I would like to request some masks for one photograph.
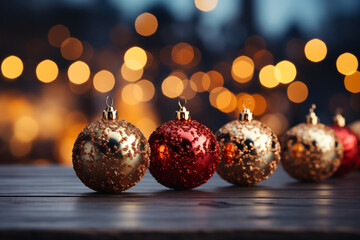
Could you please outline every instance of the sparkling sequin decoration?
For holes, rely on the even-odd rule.
[[[245,186],[256,184],[268,178],[275,170],[280,160],[280,145],[276,135],[272,131],[271,129],[262,123],[256,120],[246,121],[235,120],[221,127],[216,134],[216,137],[219,143],[220,149],[221,162],[217,171],[220,176],[225,180],[233,184]]]
[[[335,132],[336,136],[339,138],[342,143],[344,149],[343,150],[343,154],[344,154],[342,162],[339,168],[335,173],[334,176],[336,177],[340,177],[352,172],[356,170],[359,166],[359,162],[357,160],[359,148],[358,150],[358,139],[355,133],[348,128],[347,127],[331,126],[331,127]]]
[[[219,163],[219,148],[214,135],[208,128],[194,120],[174,120],[165,123],[156,129],[149,138],[149,142],[151,149],[151,157],[150,172],[159,183],[169,188],[178,189],[189,189],[197,187],[205,183],[214,173]]]
[[[302,123],[287,131],[283,138],[282,147],[282,164],[284,168],[288,173],[288,174],[297,179],[305,181],[314,181],[316,182],[327,178],[334,174],[340,166],[343,155],[341,142],[335,135],[334,131],[330,128],[320,123],[315,124],[307,123]]]
[[[117,119],[113,120],[103,119],[92,123],[85,128],[79,135],[74,145],[73,152],[73,165],[77,175],[84,184],[95,191],[112,193],[126,190],[137,184],[142,178],[149,166],[150,160],[150,150],[149,145],[146,139],[138,128],[126,121]]]

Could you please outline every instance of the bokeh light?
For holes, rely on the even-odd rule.
[[[284,84],[287,84],[291,82],[295,79],[297,72],[295,65],[292,62],[286,60],[279,62],[276,66],[277,70],[278,68],[280,72],[280,77],[279,81]]]
[[[349,75],[354,74],[358,67],[358,61],[355,55],[352,54],[347,52],[340,55],[337,59],[336,64],[338,72],[344,75]]]
[[[212,0],[190,0],[190,4],[158,1],[135,5],[104,3],[101,8],[96,4],[84,5],[61,3],[60,9],[53,6],[27,8],[11,1],[3,12],[4,18],[9,20],[0,37],[2,52],[0,67],[2,78],[0,97],[0,153],[3,157],[0,163],[7,164],[61,163],[71,164],[73,144],[79,133],[86,125],[98,119],[104,107],[104,97],[112,95],[119,117],[137,125],[147,137],[174,111],[174,104],[181,95],[188,99],[188,108],[199,121],[207,121],[208,128],[215,129],[230,119],[237,118],[245,103],[253,113],[255,119],[261,120],[279,134],[298,121],[304,106],[309,100],[317,102],[324,122],[329,123],[336,108],[341,107],[349,123],[356,121],[360,115],[360,75],[356,25],[360,17],[355,8],[351,12],[343,10],[350,3],[326,4],[326,9],[335,14],[322,15],[324,4],[297,4],[300,10],[313,9],[310,26],[304,19],[310,19],[308,14],[284,16],[281,26],[268,16],[295,9],[284,6],[269,12],[259,19],[258,3]],[[15,9],[28,9],[25,15]]]
[[[323,60],[326,56],[327,52],[327,48],[325,43],[322,40],[318,39],[312,39],[306,43],[304,50],[306,58],[311,61],[314,62],[319,62]]]
[[[119,118],[125,119],[140,128],[146,138],[148,138],[152,132],[159,124],[159,119],[158,121],[159,113],[155,109],[153,104],[149,102],[140,102],[136,105],[130,105],[124,102],[121,96],[122,89],[117,92],[116,96],[120,96],[115,99],[116,103],[115,105],[117,108],[122,110],[118,112]]]
[[[114,75],[110,72],[106,70],[102,70],[100,71],[94,75],[93,81],[93,85],[96,90],[102,93],[104,93],[108,92],[112,90],[115,84],[115,80]]]
[[[292,102],[299,103],[305,101],[308,95],[308,89],[306,85],[302,82],[298,81],[295,81],[288,86],[287,91],[287,95],[290,101],[291,100]]]
[[[23,116],[16,121],[14,125],[14,136],[17,140],[25,142],[33,141],[38,134],[39,132],[39,125],[36,120],[32,117],[28,116]]]
[[[152,82],[148,80],[144,79],[142,80],[141,80],[136,83],[142,90],[142,97],[141,101],[144,102],[150,101],[154,96],[155,92],[155,88]]]
[[[16,138],[17,137],[12,137],[9,142],[9,149],[12,155],[16,157],[23,157],[29,154],[31,150],[32,146],[31,142],[29,141],[22,141]]]
[[[251,80],[252,77],[254,72],[254,63],[252,59],[246,56],[240,56],[233,61],[232,66],[231,73],[234,80],[241,83],[245,83]]]
[[[72,165],[72,151],[73,145],[76,139],[78,134],[88,123],[86,116],[82,112],[76,111],[71,111],[65,115],[64,124],[65,122],[65,127],[63,133],[58,137],[56,145],[56,150],[58,158],[58,161],[62,164],[68,165]]]
[[[253,114],[256,116],[262,115],[266,110],[267,106],[267,103],[265,98],[260,94],[252,94],[252,96],[255,102],[255,107],[253,111]]]
[[[260,82],[264,87],[269,88],[273,88],[277,86],[280,82],[281,77],[281,73],[279,69],[272,65],[267,65],[260,70],[259,74],[259,78]]]
[[[1,65],[1,71],[4,77],[8,78],[9,79],[14,79],[19,77],[22,73],[24,68],[22,60],[19,57],[12,55],[4,59]]]
[[[235,95],[230,91],[227,89],[225,88],[217,94],[215,102],[216,102],[216,107],[223,112],[228,113],[229,113],[235,110],[237,106],[237,99]]]
[[[283,114],[279,113],[275,113],[271,114],[267,114],[265,115],[261,118],[261,122],[262,122],[273,130],[275,134],[280,135],[285,132],[288,128],[289,127],[289,123],[287,119]]]
[[[358,71],[356,71],[356,72],[350,75],[346,75],[344,81],[345,88],[350,92],[355,93],[359,93],[360,91],[360,72]]]
[[[75,84],[82,84],[86,82],[89,79],[90,75],[90,69],[88,65],[84,62],[80,61],[76,61],[69,66],[68,71],[68,77],[71,82]]]
[[[147,55],[145,51],[141,48],[136,46],[134,47],[132,47],[125,52],[124,57],[124,62],[128,68],[132,69],[133,70],[138,70],[142,68],[146,65],[147,59]]]
[[[141,87],[135,83],[128,83],[122,90],[121,95],[122,99],[126,104],[131,105],[135,105],[142,101],[143,97],[143,91]]]
[[[274,61],[273,55],[268,51],[264,49],[258,51],[254,54],[253,59],[255,66],[255,68],[259,70],[262,68],[267,65],[273,65]]]
[[[39,63],[36,68],[36,75],[39,81],[46,83],[49,83],[53,81],[57,78],[59,71],[57,64],[54,61],[47,59]]]
[[[216,108],[217,108],[217,104],[216,100],[218,95],[223,91],[229,91],[225,88],[223,87],[217,87],[213,89],[212,89],[209,94],[209,101],[212,106]]]
[[[190,64],[194,57],[194,50],[192,46],[186,43],[182,42],[174,46],[172,49],[171,55],[174,62],[181,65],[185,65]]]
[[[48,34],[48,38],[49,44],[55,47],[60,47],[62,43],[64,40],[69,38],[70,37],[70,33],[69,29],[66,26],[59,24],[54,26],[49,30]]]
[[[185,72],[181,70],[176,70],[172,72],[169,76],[175,76],[182,80],[188,79],[187,78],[187,76]]]
[[[161,88],[164,95],[170,98],[176,98],[176,97],[180,96],[183,91],[184,87],[183,82],[179,77],[172,75],[168,77],[162,82]]]
[[[80,40],[77,39],[73,37],[70,37],[63,41],[61,45],[61,53],[62,57],[68,60],[74,60],[78,58],[82,55],[83,51],[83,46]]]
[[[204,92],[209,89],[210,85],[210,79],[209,75],[203,72],[197,72],[192,75],[190,80],[196,85],[196,91],[199,92]]]
[[[146,138],[149,138],[150,136],[157,127],[158,125],[153,119],[146,117],[144,117],[135,122],[135,124],[142,132]]]
[[[222,75],[222,74],[217,71],[213,70],[212,70],[208,72],[207,71],[207,76],[208,76],[210,80],[210,84],[208,88],[207,87],[207,91],[211,91],[213,89],[218,87],[222,87],[224,84],[224,79]],[[206,84],[207,82],[207,77],[203,78],[203,86],[204,88],[208,86]]]
[[[0,103],[2,107],[0,109],[0,114],[2,117],[0,118],[0,122],[12,120],[12,121],[17,120],[25,115],[30,115],[30,116],[34,114],[34,107],[31,103],[26,97],[17,95],[6,94],[2,94],[1,96],[0,94]],[[0,130],[0,134],[1,136],[1,132]]]
[[[142,77],[143,73],[143,68],[137,69],[139,70],[134,70],[127,67],[125,63],[122,66],[120,71],[121,71],[122,78],[130,82],[134,82],[138,80]]]
[[[63,106],[59,105],[58,105],[50,100],[49,100],[42,102],[39,107],[43,110],[36,114],[36,120],[41,127],[40,126],[39,136],[42,139],[51,140],[56,136],[57,136],[62,133],[63,129],[63,116],[66,112],[66,111]]]
[[[135,21],[135,28],[137,33],[143,36],[148,36],[153,35],[156,31],[158,26],[158,22],[156,18],[153,14],[149,13],[146,12],[138,16]]]
[[[194,0],[195,4],[196,7],[200,10],[204,12],[208,12],[212,10],[217,6],[218,0]]]
[[[188,100],[194,98],[196,94],[197,88],[196,84],[193,81],[186,79],[181,80],[183,81],[184,88],[182,93],[181,95],[185,97]]]

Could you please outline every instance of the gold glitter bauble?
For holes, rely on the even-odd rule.
[[[221,162],[217,170],[218,174],[225,180],[233,184],[247,186],[259,183],[269,177],[277,167],[280,160],[280,145],[276,135],[272,131],[271,129],[262,123],[256,120],[252,120],[252,116],[249,110],[245,109],[240,115],[240,120],[236,120],[229,123],[220,128],[216,134],[216,137],[219,143],[220,149]]]
[[[104,192],[120,192],[128,189],[135,185],[141,180],[149,166],[150,147],[146,139],[138,128],[125,120],[116,119],[117,112],[110,105],[104,112],[104,118],[94,122],[87,126],[79,135],[74,145],[73,152],[73,165],[77,175],[84,184],[95,191]]]
[[[315,107],[314,104],[307,118],[307,123],[302,123],[292,128],[286,132],[282,140],[282,165],[289,175],[297,179],[305,181],[320,181],[333,175],[339,167],[343,156],[342,145],[332,129],[318,122],[318,119],[314,112]]]

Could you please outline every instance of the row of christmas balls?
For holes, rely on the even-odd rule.
[[[342,175],[356,168],[359,161],[358,139],[355,134],[344,126],[344,119],[338,114],[335,118],[336,125],[331,128],[319,123],[319,119],[314,112],[315,106],[313,105],[305,123],[300,124],[292,128],[285,134],[281,148],[277,137],[270,128],[254,119],[249,109],[245,107],[238,120],[233,121],[225,125],[214,135],[207,127],[190,118],[190,114],[185,107],[186,98],[184,106],[179,102],[180,109],[176,113],[175,120],[164,123],[155,130],[147,141],[139,129],[126,121],[117,118],[117,112],[113,107],[113,101],[109,96],[106,100],[107,106],[103,113],[103,119],[90,124],[80,133],[74,145],[73,152],[73,164],[77,175],[84,184],[95,191],[106,192],[120,192],[128,189],[135,185],[141,180],[148,168],[150,172],[159,183],[167,187],[175,189],[189,189],[197,187],[209,180],[216,170],[221,177],[230,183],[247,186],[256,184],[268,178],[275,170],[281,158],[285,170],[294,178],[306,181],[319,181],[335,174]]]

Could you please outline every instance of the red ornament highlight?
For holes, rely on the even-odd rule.
[[[360,164],[358,159],[359,153],[358,139],[355,133],[345,126],[345,118],[338,112],[334,118],[334,125],[330,127],[335,131],[335,135],[339,138],[342,143],[343,147],[343,159],[341,164],[338,170],[334,173],[333,177],[341,177],[356,170]]]
[[[360,167],[360,120],[358,120],[352,123],[348,126],[351,131],[353,131],[353,133],[355,133],[358,139],[358,149],[357,162],[357,166]]]
[[[213,133],[205,126],[194,120],[190,120],[190,116],[188,111],[186,111],[185,107],[181,106],[181,110],[177,112],[177,119],[172,121],[168,121],[156,129],[150,137],[149,142],[151,150],[151,155],[150,172],[159,183],[169,188],[178,189],[191,189],[200,186],[209,180],[216,170],[220,162],[219,155],[219,146]]]

